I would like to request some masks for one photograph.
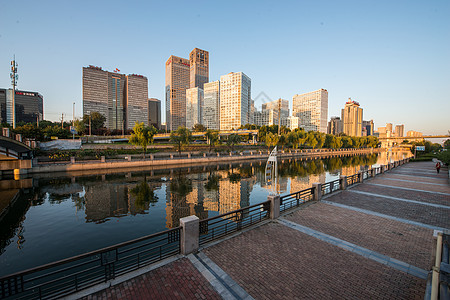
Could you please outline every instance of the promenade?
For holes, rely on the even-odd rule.
[[[150,272],[85,297],[83,299],[213,299],[218,298],[235,299],[424,299],[427,275],[430,269],[434,242],[433,237],[434,230],[450,229],[450,188],[447,168],[442,168],[440,174],[436,174],[433,162],[406,163],[383,174],[324,197],[318,202],[310,202],[272,221],[202,248],[198,253],[189,255]]]

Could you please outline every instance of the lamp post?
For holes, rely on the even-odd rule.
[[[74,123],[74,116],[75,106],[75,102],[73,102],[73,114],[72,127],[73,141],[74,139],[75,130]]]

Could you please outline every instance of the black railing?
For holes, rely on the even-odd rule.
[[[359,182],[359,174],[353,174],[355,175],[347,176],[347,186],[350,186],[354,184]]]
[[[80,255],[0,278],[0,298],[29,299],[55,299],[115,278],[115,277],[180,253],[180,227],[169,230],[140,238],[116,245]]]
[[[270,201],[266,201],[261,203],[247,207],[204,220],[200,220],[199,225],[199,246],[209,242],[223,237],[229,234],[234,233],[248,227],[265,220],[269,218],[270,206]]]
[[[340,190],[340,180],[338,179],[336,180],[322,184],[321,189],[322,195],[326,195],[336,191],[339,190]]]
[[[363,180],[365,180],[371,177],[371,170],[366,170],[362,171]]]
[[[314,188],[309,188],[304,190],[286,195],[280,197],[280,212],[282,212],[289,209],[300,206],[303,203],[313,200],[314,190]]]

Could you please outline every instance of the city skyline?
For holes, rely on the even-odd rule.
[[[252,94],[258,108],[265,102],[279,98],[290,99],[295,95],[323,88],[329,91],[328,117],[337,115],[348,97],[360,102],[364,108],[365,120],[374,119],[375,129],[389,122],[404,124],[407,131],[414,130],[429,134],[445,134],[449,128],[446,113],[450,108],[449,96],[442,87],[448,80],[450,43],[447,38],[450,21],[445,16],[450,12],[450,3],[443,1],[425,3],[414,1],[403,3],[378,2],[372,6],[352,2],[338,3],[285,3],[276,7],[270,3],[244,3],[241,12],[232,10],[233,5],[224,8],[212,5],[208,8],[187,8],[182,12],[176,12],[172,23],[164,22],[168,30],[182,27],[183,22],[190,21],[193,26],[202,26],[201,34],[171,39],[168,43],[164,32],[155,29],[165,20],[160,12],[168,11],[172,5],[159,3],[141,4],[124,8],[122,33],[127,32],[127,40],[146,33],[146,39],[137,39],[134,48],[126,44],[117,44],[117,51],[110,51],[109,39],[112,33],[105,33],[106,19],[120,11],[113,8],[86,23],[82,20],[92,11],[101,11],[102,5],[89,3],[52,5],[52,2],[37,3],[25,1],[20,14],[10,14],[14,9],[14,3],[4,3],[0,17],[0,63],[0,88],[10,88],[9,65],[15,53],[19,67],[18,89],[38,91],[44,96],[44,119],[58,121],[62,112],[70,120],[72,113],[72,103],[76,102],[75,117],[81,117],[82,107],[81,67],[89,64],[101,66],[106,70],[120,69],[126,74],[137,73],[149,78],[149,98],[160,98],[164,108],[164,63],[171,54],[182,57],[193,48],[207,49],[210,54],[209,81],[215,81],[231,71],[242,71],[252,79]],[[237,24],[222,26],[227,18],[236,19],[249,15],[244,24],[249,29],[239,31]],[[302,42],[316,38],[323,46],[313,50],[300,47]],[[37,46],[30,51],[29,43]],[[257,96],[267,94],[269,99]],[[129,28],[136,28],[136,32],[131,32]],[[91,47],[84,47],[88,41]],[[163,110],[163,123],[166,117]]]

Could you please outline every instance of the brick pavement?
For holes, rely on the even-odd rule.
[[[423,269],[429,269],[432,249],[432,230],[384,218],[329,205],[322,203],[316,203],[307,208],[288,214],[285,218],[296,223],[335,237],[344,240],[397,259]]]
[[[186,258],[181,259],[147,273],[106,289],[83,298],[84,300],[107,299],[221,299],[208,282]]]
[[[417,174],[413,175],[414,174],[402,174],[398,172],[396,173],[388,172],[390,173],[385,173],[382,178],[389,178],[407,180],[424,182],[425,183],[433,183],[444,184],[448,184],[448,182],[447,178],[437,178],[427,177],[421,176]]]
[[[310,236],[276,223],[270,223],[203,250],[205,254],[209,257],[256,299],[423,299],[425,287],[425,280],[420,279],[358,255],[334,246]]]
[[[373,178],[369,181],[368,182],[376,184],[390,185],[390,186],[407,188],[414,189],[424,190],[427,191],[443,193],[447,193],[447,194],[446,198],[450,200],[450,186],[448,185],[442,186],[444,185],[433,185],[425,183],[421,183],[417,182],[417,179],[415,182],[411,182],[394,180],[389,180],[391,179],[383,177]]]

